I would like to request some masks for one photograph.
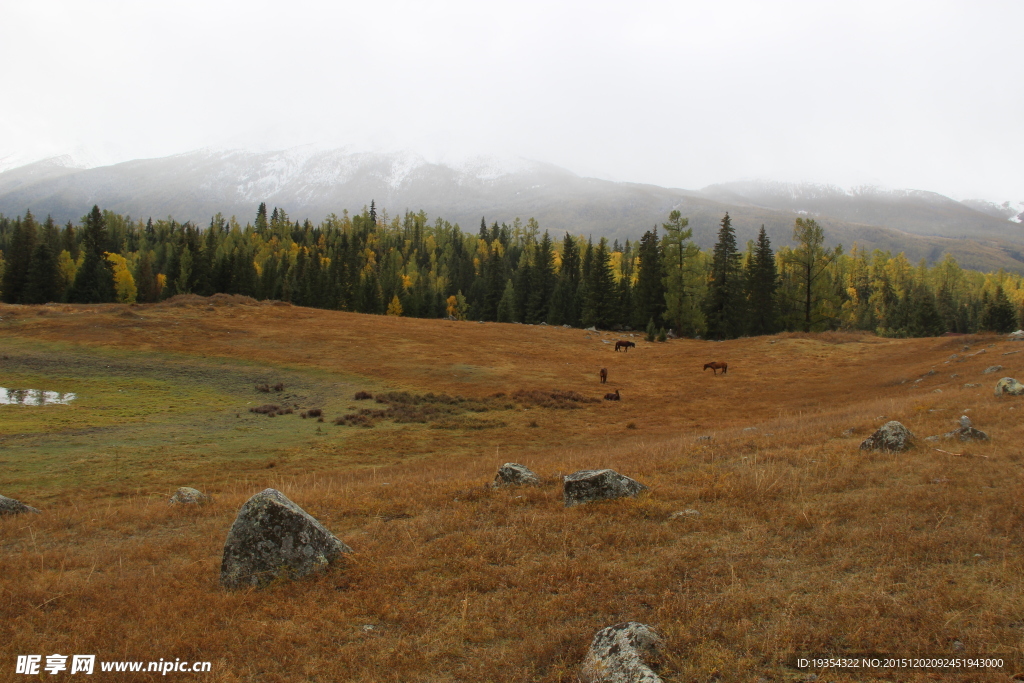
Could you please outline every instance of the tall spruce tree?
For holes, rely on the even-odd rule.
[[[737,249],[735,232],[727,212],[721,222],[717,241],[713,253],[708,296],[705,307],[708,337],[715,339],[728,339],[738,337],[744,330],[744,310],[742,273],[740,265],[740,255]]]
[[[567,231],[562,243],[561,266],[557,276],[548,318],[548,323],[558,325],[567,324],[574,327],[579,327],[580,308],[577,294],[581,280],[581,261],[579,249],[573,237]]]
[[[585,264],[586,295],[583,302],[582,323],[585,327],[595,326],[607,329],[617,324],[618,302],[616,287],[611,267],[611,256],[608,250],[607,238],[601,238],[596,248],[588,243],[589,267]],[[587,263],[587,255],[583,262]]]
[[[994,296],[988,301],[982,314],[981,329],[1002,333],[1010,332],[1017,329],[1015,312],[1006,295],[1001,285],[997,285]]]
[[[762,224],[747,275],[746,284],[748,308],[747,325],[747,333],[751,335],[763,335],[772,334],[778,331],[778,311],[776,297],[776,292],[778,285],[778,276],[775,259],[764,225]]]
[[[13,225],[12,233],[7,251],[4,255],[6,264],[3,276],[3,300],[7,303],[24,303],[24,291],[27,284],[30,265],[37,243],[37,223],[29,209],[23,219],[16,219]]]
[[[661,321],[665,310],[665,292],[664,271],[657,227],[645,233],[640,240],[639,255],[639,266],[636,284],[634,288],[634,311],[632,326],[640,330],[651,320]]]
[[[555,283],[555,276],[553,270],[553,246],[549,235],[546,230],[536,250],[536,262],[531,270],[532,280],[526,310],[525,322],[535,324],[547,320]]]
[[[22,302],[28,304],[41,304],[59,301],[61,296],[60,285],[60,279],[56,257],[49,243],[42,239],[36,247],[28,268]]]
[[[113,265],[106,259],[103,248],[107,241],[106,223],[103,214],[95,204],[92,210],[86,219],[83,233],[82,246],[84,257],[82,265],[77,272],[68,297],[71,303],[103,303],[117,301],[114,279]]]

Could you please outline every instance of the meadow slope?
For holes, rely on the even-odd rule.
[[[219,295],[178,297],[158,305],[0,306],[0,386],[76,393],[70,406],[0,406],[0,492],[44,511],[0,520],[0,679],[13,678],[15,654],[83,653],[105,660],[189,659],[214,662],[211,674],[168,673],[168,677],[219,681],[574,681],[591,636],[603,626],[630,619],[652,624],[668,647],[658,673],[667,681],[803,681],[793,655],[880,652],[903,657],[980,654],[1004,658],[1002,669],[819,672],[821,680],[1006,681],[1023,670],[1024,598],[1021,594],[1022,399],[993,397],[993,385],[1002,376],[1024,377],[1024,345],[989,335],[892,341],[858,333],[787,334],[722,342],[675,340],[659,344],[626,335],[551,327],[383,317],[317,310]],[[257,591],[225,592],[217,582],[225,535],[243,501],[264,487],[278,488],[356,550],[322,575]],[[563,508],[559,475],[609,466],[651,487],[637,499]],[[334,418],[387,405],[354,399],[355,392],[405,392],[421,406],[447,406],[437,396],[463,397],[462,409],[434,414],[411,407],[398,422],[378,414],[372,427],[334,425]],[[918,436],[915,447],[902,455],[858,451],[859,442],[890,418],[900,420]],[[509,461],[525,464],[544,478],[544,485],[522,489],[489,489],[496,468]],[[993,439],[988,443],[928,442],[923,437],[950,431],[964,412]],[[181,484],[213,494],[214,503],[194,510],[169,506],[166,499]],[[249,409],[270,401],[295,411],[269,419]],[[638,342],[635,350],[616,354],[611,343],[622,337]],[[729,362],[727,376],[700,369],[712,360]],[[151,674],[97,674],[119,680],[156,680]],[[573,392],[586,401],[548,400],[553,391]],[[298,415],[313,407],[324,410],[324,423]],[[256,392],[262,383],[285,385],[282,392]],[[618,388],[621,402],[598,400]]]

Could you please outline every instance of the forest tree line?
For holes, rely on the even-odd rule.
[[[911,264],[902,253],[825,247],[824,232],[813,218],[796,217],[791,245],[774,249],[762,226],[758,239],[739,247],[728,213],[723,217],[714,249],[704,251],[694,243],[687,219],[676,210],[636,241],[596,241],[567,233],[558,240],[534,221],[489,224],[482,218],[478,231],[464,232],[459,225],[411,211],[390,219],[372,203],[359,214],[328,215],[319,225],[291,220],[283,209],[259,206],[254,222],[243,226],[233,217],[214,216],[206,228],[173,220],[137,220],[95,207],[78,222],[59,226],[49,217],[40,223],[30,212],[15,218],[0,216],[0,299],[14,304],[133,302],[155,302],[180,294],[237,294],[319,308],[380,314],[617,329],[672,330],[676,335],[722,339],[784,331],[868,330],[884,336],[936,336],[946,332],[1011,331],[1019,328],[1024,306],[1024,282],[1019,274],[962,270],[950,254],[934,265]]]

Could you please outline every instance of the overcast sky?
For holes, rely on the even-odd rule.
[[[410,149],[436,160],[491,153],[547,161],[585,175],[695,189],[717,182],[754,178],[936,190],[960,198],[1024,201],[1024,2],[766,2],[429,2],[345,2],[0,0],[0,88],[5,95],[0,114],[0,155],[8,162],[84,148],[104,162],[167,155],[208,146],[274,149],[308,143],[364,149]]]

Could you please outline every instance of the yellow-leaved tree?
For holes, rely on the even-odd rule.
[[[403,310],[398,295],[394,295],[387,309],[386,315],[393,316],[402,316]]]
[[[105,252],[106,259],[113,265],[115,289],[118,301],[122,303],[135,303],[137,296],[137,288],[133,277],[124,257],[118,254]]]

